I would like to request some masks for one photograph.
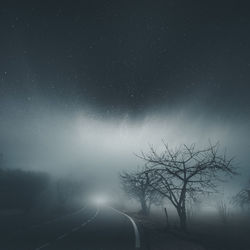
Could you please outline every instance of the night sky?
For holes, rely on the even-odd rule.
[[[250,5],[249,1],[189,1],[185,0],[143,1],[118,1],[93,0],[83,1],[33,1],[29,3],[22,1],[0,3],[0,151],[6,167],[46,171],[58,174],[83,170],[85,176],[88,170],[100,178],[104,176],[117,178],[117,172],[127,168],[134,168],[143,164],[134,155],[142,150],[147,152],[149,144],[161,148],[162,138],[171,147],[194,143],[201,147],[211,141],[221,143],[221,147],[226,149],[230,157],[235,157],[242,174],[236,182],[240,186],[250,175],[250,144],[249,140],[250,122]]]
[[[9,103],[14,102],[18,108],[28,109],[43,100],[47,107],[59,107],[63,109],[73,109],[87,106],[104,115],[128,113],[135,116],[158,110],[174,110],[191,104],[197,112],[215,114],[223,117],[242,114],[249,117],[250,97],[249,91],[250,69],[250,23],[249,12],[250,4],[246,1],[181,1],[175,0],[153,1],[92,1],[59,1],[51,3],[47,1],[38,1],[1,4],[0,13],[0,28],[1,32],[0,49],[0,96],[1,110],[8,108]]]

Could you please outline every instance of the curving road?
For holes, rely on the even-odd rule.
[[[46,250],[67,250],[93,250],[107,250],[122,250],[139,249],[141,245],[139,231],[133,219],[119,211],[109,207],[94,207],[88,206],[71,214],[48,221],[44,220],[38,224],[30,225],[19,230],[13,230],[9,236],[4,237],[0,244],[0,249],[9,250],[37,250],[41,249]]]

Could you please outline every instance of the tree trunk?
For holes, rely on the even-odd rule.
[[[186,207],[186,184],[188,183],[184,183],[183,190],[182,188],[182,193],[180,198],[180,202],[177,211],[178,209],[178,213],[180,221],[180,229],[185,232],[187,231],[187,224]]]
[[[185,208],[178,208],[177,212],[178,212],[180,224],[180,229],[185,232],[187,231],[187,223],[186,212]]]
[[[148,213],[148,209],[145,199],[141,199],[141,211],[143,215],[147,215]]]
[[[182,231],[186,232],[187,230],[186,217],[186,213],[182,213],[182,215],[180,217],[180,226]]]
[[[152,203],[150,201],[147,208],[147,214],[151,214],[150,213]]]

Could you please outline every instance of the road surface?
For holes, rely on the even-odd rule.
[[[59,250],[98,250],[120,250],[141,249],[140,234],[138,228],[132,218],[110,207],[101,207],[87,206],[65,216],[58,217],[51,220],[45,220],[33,225],[29,225],[19,228],[11,228],[9,232],[4,235],[3,229],[1,233],[0,249],[9,250]]]

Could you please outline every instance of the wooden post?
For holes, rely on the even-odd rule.
[[[166,218],[166,227],[169,227],[169,223],[167,210],[165,206],[164,209],[164,210]]]

